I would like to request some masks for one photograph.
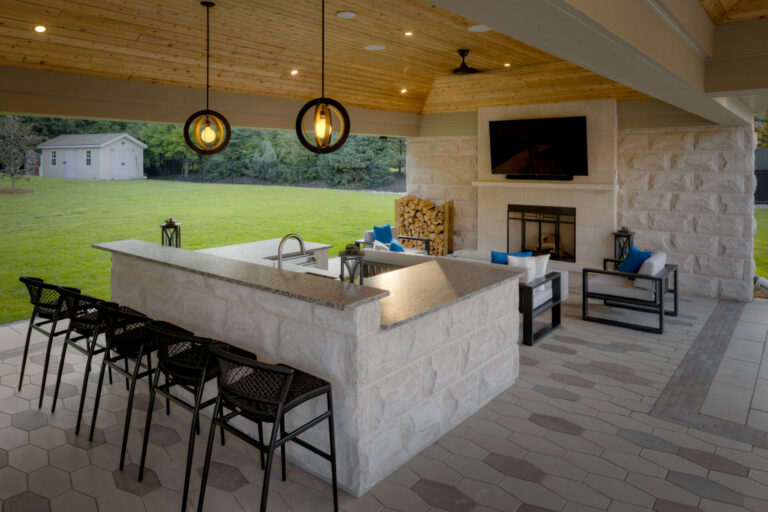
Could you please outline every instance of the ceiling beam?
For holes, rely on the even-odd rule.
[[[665,7],[662,0],[624,0],[617,2],[609,0],[486,0],[428,0],[433,4],[488,26],[499,32],[696,115],[721,125],[742,125],[751,123],[751,114],[743,103],[718,100],[705,93],[706,54],[709,50],[707,30],[693,30],[689,24],[700,24],[704,21],[687,19],[676,26],[671,19],[662,19],[665,12],[674,17]],[[681,27],[694,36],[683,38]]]
[[[204,91],[198,89],[58,72],[0,66],[0,113],[148,122],[183,123],[191,113],[203,107],[205,102]],[[280,129],[294,129],[296,117],[304,101],[215,91],[211,91],[211,106],[226,116],[233,127]],[[421,115],[361,108],[349,107],[352,133],[397,136],[418,136],[420,129]]]

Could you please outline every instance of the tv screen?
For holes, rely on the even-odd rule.
[[[489,125],[492,174],[507,174],[509,178],[532,179],[568,179],[574,176],[587,176],[588,170],[586,116],[557,118],[491,121]]]

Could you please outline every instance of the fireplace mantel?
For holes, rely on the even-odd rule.
[[[589,190],[613,192],[618,191],[618,184],[591,184],[557,183],[541,182],[519,181],[473,181],[472,185],[478,187],[500,187],[523,188],[561,189],[576,190]]]

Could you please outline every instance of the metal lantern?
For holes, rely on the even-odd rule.
[[[635,232],[631,231],[627,227],[624,227],[613,233],[614,239],[614,259],[623,261],[633,243]]]
[[[340,251],[339,254],[341,265],[340,281],[345,281],[345,268],[349,276],[349,282],[354,283],[356,279],[359,279],[359,284],[363,285],[363,270],[364,252],[359,249],[355,244],[348,244],[345,251]]]
[[[180,222],[175,222],[172,218],[168,218],[164,224],[160,225],[161,229],[161,245],[179,248],[181,247],[181,235],[180,230],[181,226]]]

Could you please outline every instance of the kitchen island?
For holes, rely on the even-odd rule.
[[[257,353],[265,362],[282,362],[328,379],[333,385],[339,486],[358,497],[511,385],[518,375],[518,271],[504,266],[443,258],[439,258],[377,276],[362,286],[262,264],[131,240],[94,245],[112,253],[112,300],[144,312],[152,317],[176,323],[198,334],[225,341]],[[288,457],[301,467],[327,480],[330,474],[328,464],[302,448],[289,444]],[[324,404],[317,400],[296,409],[287,417],[289,429],[311,413],[323,411]],[[313,429],[306,433],[307,439],[327,448],[325,429]]]

